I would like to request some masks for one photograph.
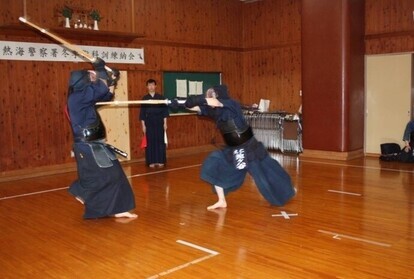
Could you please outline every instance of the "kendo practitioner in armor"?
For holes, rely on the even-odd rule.
[[[296,189],[293,187],[290,176],[281,166],[278,162],[270,157],[263,144],[254,137],[251,127],[247,124],[239,103],[229,97],[228,91],[226,85],[219,85],[207,90],[205,95],[190,96],[185,102],[185,106],[192,111],[197,111],[199,115],[206,116],[214,120],[223,137],[224,141],[226,145],[224,149],[215,151],[210,154],[203,163],[201,171],[201,178],[205,181],[211,184],[218,197],[218,201],[214,204],[206,208],[210,210],[227,207],[226,196],[229,192],[237,190],[243,183],[247,172],[252,176],[260,192],[263,196],[271,205],[282,206],[288,202],[296,193]]]
[[[114,152],[115,148],[105,143],[106,133],[105,128],[94,104],[101,101],[110,101],[114,95],[114,89],[119,78],[119,71],[115,70],[111,73],[106,71],[104,61],[98,58],[93,64],[94,70],[85,70],[73,71],[70,76],[67,108],[74,139],[73,149],[77,163],[78,179],[71,184],[69,191],[75,198],[85,206],[84,218],[119,217],[136,218],[138,215],[128,212],[135,208],[135,198],[128,180]]]

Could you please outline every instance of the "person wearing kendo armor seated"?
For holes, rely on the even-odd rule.
[[[206,208],[210,210],[227,207],[227,202],[225,197],[229,192],[237,190],[243,184],[246,174],[249,173],[253,178],[260,192],[267,201],[272,205],[282,206],[288,202],[296,193],[296,188],[293,187],[290,176],[281,166],[278,162],[270,157],[263,144],[254,137],[251,127],[247,123],[243,115],[240,104],[229,97],[227,86],[223,85],[219,85],[211,88],[206,91],[205,95],[190,96],[185,103],[185,107],[190,110],[195,111],[200,115],[206,116],[214,120],[223,137],[226,146],[221,150],[213,151],[206,159],[203,163],[201,171],[201,179],[211,184],[218,197],[218,201],[214,204]]]
[[[114,97],[114,89],[119,78],[119,71],[107,72],[105,68],[105,62],[101,59],[97,58],[93,64],[94,70],[81,70],[71,72],[69,83],[67,106],[68,114],[73,134],[74,141],[73,148],[77,164],[78,179],[71,184],[68,191],[80,202],[85,206],[84,218],[119,217],[134,218],[138,215],[128,212],[135,208],[135,198],[128,180],[114,152],[115,148],[105,143],[106,133],[105,128],[95,107],[96,102],[109,101]]]
[[[408,122],[404,131],[403,138],[405,145],[401,152],[399,156],[400,161],[409,163],[413,163],[414,161],[414,149],[413,151],[414,145],[414,120],[412,120]]]

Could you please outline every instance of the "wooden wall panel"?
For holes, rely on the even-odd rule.
[[[13,92],[12,99],[13,106],[12,110],[13,116],[13,126],[12,139],[14,148],[13,153],[15,159],[14,163],[20,166],[28,163],[33,164],[40,159],[40,155],[43,151],[44,147],[42,146],[39,153],[38,149],[40,146],[40,141],[38,141],[37,127],[37,122],[41,112],[36,109],[36,104],[39,100],[40,95],[40,91],[33,89],[40,85],[37,78],[36,80],[36,63],[29,63],[32,65],[27,65],[23,63],[14,64],[15,73],[26,73],[26,80],[31,80],[31,83],[23,82],[16,82],[16,76],[12,77],[12,81],[11,92]]]
[[[188,116],[171,116],[168,120],[168,129],[169,149],[183,148],[197,146],[201,146],[217,142],[221,140],[217,135],[216,130],[215,124],[209,119],[192,114]]]
[[[13,23],[16,24],[16,20],[17,20],[19,16],[23,16],[24,12],[23,3],[23,1],[0,0],[0,25],[9,25]]]
[[[221,58],[218,58],[221,63],[220,67],[222,68],[222,83],[228,86],[230,96],[238,100],[242,103],[245,103],[245,99],[243,95],[243,54],[239,52],[231,51],[221,52]]]
[[[242,7],[240,2],[236,0],[227,1],[215,0],[204,1],[202,0],[193,1],[183,0],[135,0],[135,28],[137,33],[142,33],[147,38],[159,41],[177,42],[184,43],[194,43],[206,45],[215,45],[235,47],[240,46],[241,36],[241,20],[239,17]]]
[[[259,103],[260,99],[270,99],[270,104],[269,111],[281,110],[291,112],[297,112],[301,104],[300,89],[301,91],[301,49],[300,45],[301,37],[301,1],[293,0],[279,0],[277,1],[262,1],[246,4],[244,4],[243,14],[245,19],[243,22],[243,45],[245,49],[243,53],[243,95],[242,93],[244,103],[248,104]]]
[[[399,53],[410,52],[414,52],[414,30],[412,35],[405,35],[393,36],[381,37],[377,38],[373,36],[369,39],[366,39],[365,44],[365,55],[376,54]]]
[[[266,49],[267,50],[253,51],[244,53],[244,63],[243,67],[244,71],[243,100],[248,104],[258,103],[261,99],[266,99],[270,100],[270,105],[269,110],[281,110],[289,112],[297,112],[301,104],[300,90],[301,90],[301,46],[291,46],[286,48]]]
[[[226,5],[223,5],[223,0],[213,0],[211,3],[211,7],[212,11],[210,21],[211,36],[210,43],[221,45],[233,47],[242,46],[242,17],[241,19],[242,11],[242,7],[239,1],[226,1]]]
[[[410,0],[365,0],[365,33],[366,37],[365,48],[365,54],[380,54],[406,52],[414,52],[414,21],[413,17],[414,5],[414,1]]]
[[[297,44],[300,42],[301,34],[301,0],[279,0],[265,1],[267,0],[250,3],[243,4],[243,47],[250,48],[260,47],[260,48],[278,45]]]
[[[8,90],[6,93],[9,97],[9,102],[2,110],[8,111],[10,115],[6,114],[4,120],[2,116],[2,127],[10,132],[2,142],[7,143],[8,156],[14,160],[6,159],[7,165],[1,165],[2,169],[11,166],[33,167],[41,165],[46,165],[52,162],[57,162],[70,155],[71,145],[68,137],[70,129],[63,113],[63,107],[66,101],[66,94],[67,76],[66,69],[63,73],[59,67],[55,67],[57,63],[13,62],[5,62],[9,65],[8,78]],[[12,121],[8,124],[3,122],[8,119]],[[61,76],[66,76],[65,81],[62,80]],[[59,87],[63,89],[58,90]]]
[[[63,23],[62,18],[58,17],[63,6],[66,5],[72,8],[82,10],[86,12],[86,16],[93,9],[97,9],[102,16],[102,20],[98,23],[101,30],[114,31],[119,31],[132,32],[132,0],[125,0],[120,3],[119,1],[111,0],[102,0],[98,2],[94,1],[72,0],[59,0],[49,1],[27,0],[19,0],[21,3],[26,2],[27,17],[43,26],[50,27],[63,27]],[[78,18],[73,17],[71,21],[72,26]],[[87,16],[89,26],[94,22]],[[23,16],[23,14],[19,14],[16,18],[17,21],[18,16]]]
[[[365,9],[366,13],[365,30],[366,35],[372,34],[389,33],[393,33],[403,31],[414,31],[413,19],[414,1],[410,0],[365,0]]]
[[[0,134],[0,170],[4,169],[8,169],[12,165],[14,160],[13,151],[14,147],[11,138],[13,134],[14,119],[15,117],[11,108],[12,108],[12,102],[13,104],[12,95],[14,95],[9,93],[12,92],[12,80],[10,70],[9,72],[11,66],[9,62],[0,63],[0,72],[3,73],[3,84],[0,88],[0,128],[2,132]]]

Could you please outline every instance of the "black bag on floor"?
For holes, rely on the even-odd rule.
[[[380,145],[381,151],[381,155],[379,158],[380,160],[385,161],[398,161],[400,160],[399,156],[401,152],[401,148],[399,144],[395,143],[385,143]]]
[[[397,154],[401,152],[401,148],[399,144],[395,143],[385,143],[380,145],[381,151],[381,155]]]

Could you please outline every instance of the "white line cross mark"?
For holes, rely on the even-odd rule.
[[[281,216],[285,218],[286,219],[291,219],[290,216],[298,216],[298,214],[297,213],[293,213],[289,214],[284,211],[281,211],[281,214],[272,214],[272,217],[279,217]]]

